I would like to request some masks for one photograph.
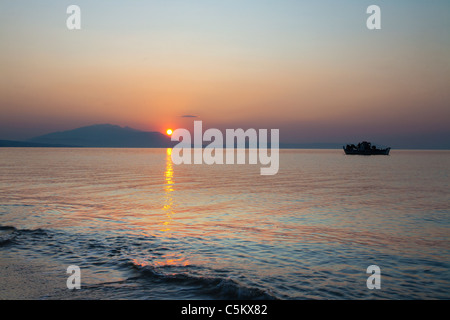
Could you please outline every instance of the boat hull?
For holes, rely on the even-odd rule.
[[[380,149],[360,150],[350,149],[346,149],[345,147],[343,148],[346,155],[389,155],[390,149],[392,148]]]

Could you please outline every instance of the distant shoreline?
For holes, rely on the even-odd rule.
[[[0,140],[0,147],[29,147],[50,148],[67,148],[71,147],[71,148],[75,147],[77,148],[81,146],[54,144],[39,143],[23,141],[7,140]]]
[[[66,148],[75,149],[79,148],[86,149],[149,149],[160,149],[171,148],[171,146],[164,147],[128,146],[83,146],[65,145],[49,144],[37,143],[22,141],[4,140],[0,140],[0,148]],[[342,150],[342,146],[286,146],[280,145],[280,150]],[[393,150],[401,150],[442,151],[450,151],[450,148],[405,148],[400,147],[396,148],[393,148]]]

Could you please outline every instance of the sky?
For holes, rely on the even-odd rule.
[[[167,128],[190,128],[193,120],[202,120],[204,128],[256,128],[279,129],[282,143],[352,142],[369,140],[386,145],[402,147],[413,145],[423,148],[450,147],[450,1],[400,0],[383,1],[345,0],[221,0],[175,0],[141,1],[137,0],[51,1],[1,0],[0,8],[0,139],[21,140],[47,133],[100,123],[110,123],[144,130],[165,132]],[[81,8],[81,30],[70,30],[66,27],[67,7],[74,4]],[[367,7],[374,4],[381,8],[381,30],[370,30],[366,27]]]

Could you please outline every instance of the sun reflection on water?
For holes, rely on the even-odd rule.
[[[159,231],[166,232],[171,231],[170,225],[172,221],[172,217],[174,213],[173,208],[173,199],[172,194],[174,190],[174,184],[173,175],[174,177],[173,165],[171,157],[172,149],[167,147],[166,156],[166,168],[164,173],[165,181],[164,189],[165,191],[165,197],[163,209],[166,215],[165,220],[163,223],[163,228]]]

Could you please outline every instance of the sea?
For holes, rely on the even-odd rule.
[[[346,156],[342,150],[280,150],[279,172],[274,176],[260,175],[260,165],[175,165],[171,159],[171,149],[43,148],[0,148],[0,299],[145,299],[158,300],[249,299],[253,300],[356,299],[450,299],[450,151],[392,150],[390,156]],[[69,266],[78,266],[80,271],[80,289],[68,289],[70,271]],[[369,266],[378,266],[377,281]],[[376,280],[380,288],[369,288]]]

